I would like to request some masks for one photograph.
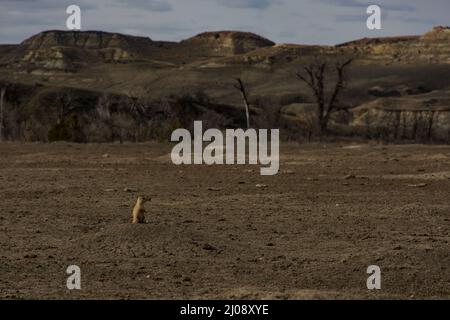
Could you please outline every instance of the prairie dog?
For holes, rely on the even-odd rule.
[[[151,200],[152,199],[143,196],[139,196],[135,205],[132,212],[132,223],[135,224],[140,224],[145,223],[145,210],[144,205],[146,202]]]

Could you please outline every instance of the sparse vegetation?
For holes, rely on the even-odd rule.
[[[445,111],[450,104],[448,52],[448,29],[437,28],[423,36],[360,40],[332,47],[323,46],[277,45],[256,35],[239,32],[223,32],[205,33],[178,43],[154,41],[145,38],[99,32],[80,32],[76,37],[89,39],[91,45],[87,47],[82,40],[74,42],[70,32],[48,31],[30,38],[19,45],[0,46],[0,139],[11,141],[53,141],[62,140],[91,142],[167,140],[174,129],[182,127],[190,130],[194,120],[202,120],[207,127],[223,128],[279,128],[282,140],[312,141],[325,135],[332,140],[336,137],[373,139],[385,142],[449,142],[450,122],[449,112]],[[296,76],[301,82],[293,82],[293,70],[300,70]],[[236,79],[235,85],[230,85],[230,79]]]

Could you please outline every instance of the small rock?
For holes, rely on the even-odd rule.
[[[367,235],[362,236],[360,240],[365,240],[370,239],[370,235],[369,234],[365,234]]]
[[[268,186],[264,184],[258,184],[257,183],[256,188],[268,188]]]
[[[205,245],[204,243],[203,249],[209,251],[217,251],[217,248],[207,243]]]
[[[131,188],[127,188],[127,187],[123,189],[124,192],[128,192],[132,193],[133,192],[137,192],[137,190]]]
[[[209,190],[207,191],[211,191],[218,192],[222,190],[221,188],[216,188],[212,187],[207,189]]]
[[[110,155],[108,154],[104,154],[103,153],[102,158],[110,158]]]
[[[425,183],[422,183],[418,184],[412,184],[408,185],[408,187],[413,188],[423,188],[429,186]]]
[[[344,180],[349,180],[356,179],[356,176],[352,174],[346,176],[345,175]]]

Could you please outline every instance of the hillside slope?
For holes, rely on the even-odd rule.
[[[232,31],[207,32],[179,42],[154,41],[149,38],[94,31],[79,32],[49,31],[38,34],[17,45],[0,46],[0,84],[14,83],[31,87],[50,88],[64,92],[69,88],[79,92],[89,91],[98,97],[105,95],[123,96],[125,100],[136,99],[150,101],[152,105],[169,98],[189,96],[207,97],[215,105],[229,106],[237,109],[242,108],[241,96],[233,86],[236,78],[242,78],[248,89],[253,113],[264,115],[269,110],[289,110],[291,120],[303,122],[303,107],[315,102],[308,88],[296,78],[296,73],[315,60],[329,61],[326,90],[331,91],[334,79],[332,66],[336,60],[352,57],[356,59],[347,75],[347,87],[341,98],[343,107],[352,109],[359,106],[376,107],[371,102],[383,97],[392,105],[401,97],[401,107],[416,104],[418,95],[436,92],[445,95],[450,91],[450,27],[437,27],[421,36],[404,36],[385,38],[363,39],[334,46],[310,46],[294,44],[276,44],[269,40],[251,33]],[[291,132],[298,129],[290,123]],[[220,122],[216,117],[214,123]]]

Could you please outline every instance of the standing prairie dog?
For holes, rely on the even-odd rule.
[[[146,202],[151,200],[152,199],[143,196],[139,196],[135,205],[132,212],[132,223],[135,224],[140,224],[145,223],[145,210],[144,205]]]

